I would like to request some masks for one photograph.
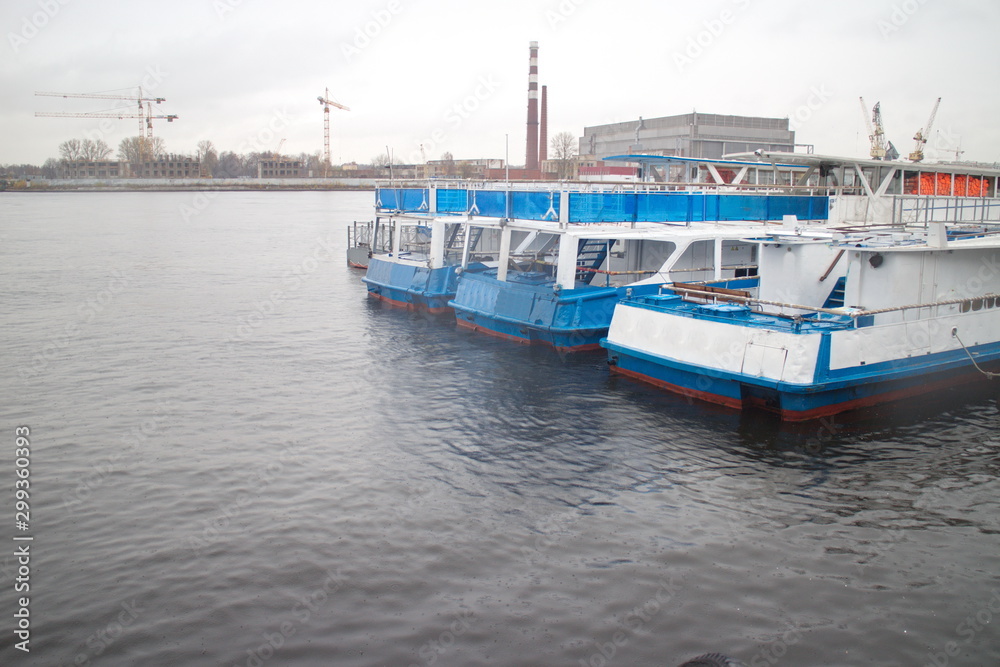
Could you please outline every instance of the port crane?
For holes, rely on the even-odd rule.
[[[925,126],[917,131],[913,138],[916,142],[914,150],[909,154],[908,158],[913,162],[919,162],[923,160],[924,156],[924,148],[931,133],[931,129],[936,116],[937,111],[941,101],[939,96],[933,107],[928,120]]]
[[[324,176],[327,169],[329,169],[331,163],[330,150],[330,107],[332,106],[347,111],[351,111],[348,107],[330,99],[329,91],[327,87],[323,96],[318,96],[317,99],[323,107],[324,117],[324,153],[323,157],[324,165]]]
[[[880,103],[877,102],[873,108],[871,118],[869,118],[868,109],[863,97],[859,97],[863,116],[865,120],[871,145],[870,152],[870,158],[877,160],[881,160],[885,158],[887,152],[886,147],[886,142],[880,109]]]
[[[879,102],[872,108],[871,119],[869,119],[868,110],[863,97],[859,97],[863,115],[866,123],[871,144],[870,157],[876,160],[894,160],[899,157],[899,153],[890,141],[886,139]]]

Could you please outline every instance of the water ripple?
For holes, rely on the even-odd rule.
[[[1000,582],[995,567],[1000,459],[998,395],[949,392],[926,403],[804,426],[783,426],[766,416],[715,409],[609,376],[600,353],[569,357],[455,330],[453,320],[392,309],[366,298],[359,272],[343,266],[344,226],[368,215],[371,193],[222,193],[191,221],[177,214],[188,193],[8,195],[0,267],[4,287],[0,411],[5,423],[31,425],[36,544],[31,595],[38,648],[17,664],[296,665],[597,665],[613,645],[618,664],[674,664],[699,653],[722,650],[753,664],[783,651],[782,664],[925,664],[930,653],[960,640],[969,664],[995,664],[991,634],[956,635],[958,623],[987,607]],[[14,664],[13,648],[5,644],[0,663]]]

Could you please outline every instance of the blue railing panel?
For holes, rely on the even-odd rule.
[[[793,215],[802,220],[823,220],[829,217],[829,201],[827,197],[810,196],[762,195],[718,195],[720,202],[718,220],[780,220],[786,215]]]
[[[569,192],[569,221],[576,223],[625,222],[651,222],[684,223],[703,221],[780,220],[788,214],[803,220],[824,220],[829,218],[829,198],[824,196],[761,194],[723,194],[691,192],[634,193],[630,192]],[[471,214],[483,217],[510,217],[528,220],[558,220],[560,215],[560,193],[545,191],[460,189],[435,189],[436,211],[441,214]],[[376,203],[381,210],[430,213],[431,190],[420,188],[378,188],[376,192]]]
[[[396,210],[397,206],[397,202],[396,191],[383,188],[377,188],[375,192],[375,197],[376,209]]]
[[[569,222],[629,222],[635,220],[636,212],[636,193],[569,193]]]
[[[456,213],[463,214],[467,212],[468,206],[468,191],[465,189],[436,189],[437,205],[437,211],[440,213]]]
[[[644,222],[659,222],[682,223],[716,219],[718,211],[718,204],[714,196],[697,193],[643,193],[638,195],[636,220]]]
[[[560,193],[556,192],[520,191],[511,191],[511,217],[520,219],[535,220],[558,220],[560,209]]]
[[[429,209],[429,191],[426,189],[402,189],[402,210],[409,212],[427,212]]]
[[[471,214],[486,217],[492,217],[501,218],[506,217],[506,201],[507,191],[483,190],[469,190],[468,212]]]
[[[429,207],[429,190],[422,188],[378,188],[376,192],[376,205],[381,201],[380,209],[394,211],[416,212],[427,211]]]
[[[759,195],[727,195],[719,196],[718,220],[729,221],[754,220],[768,220],[767,203],[767,196]]]

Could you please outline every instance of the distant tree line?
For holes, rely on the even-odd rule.
[[[130,135],[121,141],[116,152],[101,139],[72,139],[62,142],[58,147],[59,158],[50,158],[41,166],[30,164],[18,164],[0,165],[0,177],[11,178],[59,178],[59,169],[73,162],[109,161],[114,160],[125,161],[136,164],[165,157],[168,153],[164,140],[159,137],[149,138]],[[323,165],[319,151],[313,154],[301,153],[295,156],[279,155],[272,151],[263,151],[240,154],[230,151],[219,152],[210,140],[198,141],[196,154],[205,174],[217,178],[257,178],[260,161],[267,160],[299,161],[307,173],[321,174]],[[332,168],[327,172],[340,173],[340,169]]]
[[[26,164],[0,165],[0,178],[58,178],[60,167],[74,161],[102,161],[116,159],[134,164],[165,157],[167,152],[164,140],[159,137],[151,138],[131,136],[120,141],[116,154],[102,139],[70,139],[58,145],[59,159],[50,158],[41,166]],[[324,169],[321,153],[290,155],[279,155],[271,150],[239,154],[232,151],[219,151],[210,140],[198,141],[196,154],[205,174],[215,178],[257,178],[260,161],[277,159],[300,162],[306,174],[340,176],[343,172],[336,167]],[[550,140],[551,158],[559,163],[560,177],[567,177],[576,154],[576,138],[571,132],[561,132]],[[447,176],[468,177],[469,166],[457,162],[448,151],[440,157],[445,163]],[[384,170],[391,162],[387,154],[380,154],[372,158],[371,167]]]
[[[321,156],[318,151],[313,154],[301,153],[297,155],[280,155],[272,151],[263,151],[240,154],[232,151],[218,151],[211,141],[203,140],[198,143],[197,156],[206,172],[214,178],[257,178],[260,162],[268,160],[272,161],[277,160],[295,162],[299,162],[306,173],[317,175],[323,173],[323,165]],[[339,172],[339,168],[332,171]]]

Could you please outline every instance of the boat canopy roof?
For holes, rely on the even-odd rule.
[[[870,239],[860,242],[855,239],[846,239],[836,245],[852,251],[871,253],[914,253],[940,251],[960,251],[967,250],[1000,249],[1000,236],[994,235],[988,235],[983,237],[949,240],[946,246],[942,247],[930,245],[923,239],[915,239],[908,241]]]
[[[968,164],[941,162],[922,162],[918,163],[901,160],[892,161],[801,153],[775,152],[763,152],[757,153],[739,153],[727,155],[726,159],[733,160],[735,164],[744,164],[748,161],[757,164],[775,164],[779,167],[787,167],[791,165],[802,167],[838,167],[842,166],[879,167],[893,167],[907,171],[972,174],[993,177],[1000,176],[1000,169]]]
[[[676,156],[648,155],[639,155],[627,154],[602,158],[607,162],[626,162],[647,165],[655,165],[671,163],[705,165],[709,164],[730,167],[752,166],[756,167],[767,166],[772,166],[771,162],[754,159],[729,159],[733,156],[721,159],[699,158]],[[780,168],[797,169],[803,169],[809,166],[795,163],[774,165]],[[750,153],[751,158],[756,157]]]
[[[763,235],[758,235],[754,240],[766,244],[789,245],[805,245],[822,243],[852,251],[872,254],[890,252],[912,253],[984,249],[1000,249],[1000,225],[974,225],[966,230],[967,236],[949,237],[944,244],[933,244],[927,230],[880,227],[867,230],[860,228],[851,230],[834,228],[825,230],[813,228],[795,229],[794,235],[779,227]],[[961,232],[960,228],[952,227],[952,231]]]

